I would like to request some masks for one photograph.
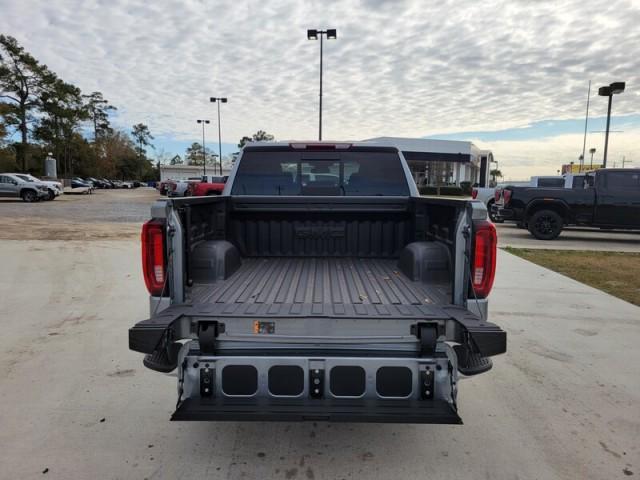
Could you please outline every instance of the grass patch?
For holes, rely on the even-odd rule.
[[[593,251],[577,251],[530,249],[506,247],[505,251],[518,256],[539,265],[601,290],[636,305],[640,306],[640,253],[605,252]]]

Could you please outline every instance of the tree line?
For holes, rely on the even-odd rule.
[[[43,173],[45,159],[50,152],[56,160],[58,175],[64,177],[82,176],[150,180],[159,178],[158,167],[160,163],[199,165],[216,163],[219,159],[207,147],[205,153],[199,143],[195,142],[186,150],[184,160],[178,155],[171,157],[164,151],[157,152],[157,166],[147,157],[147,148],[153,148],[153,137],[147,125],[140,123],[133,126],[130,134],[112,126],[109,116],[117,110],[99,91],[85,94],[78,87],[63,80],[29,53],[11,36],[0,34],[0,172],[20,170],[38,175]],[[238,149],[253,141],[273,141],[275,136],[259,130],[251,136],[243,136],[238,143]],[[231,163],[235,155],[222,163]]]
[[[157,172],[147,155],[147,148],[152,147],[153,138],[147,126],[141,123],[133,126],[131,134],[111,127],[110,114],[117,109],[103,97],[102,92],[83,93],[79,87],[65,81],[31,55],[12,36],[0,35],[0,171],[12,171],[17,170],[39,174],[43,171],[44,158],[50,153],[56,158],[58,174],[65,177],[78,176],[149,179],[156,178]]]

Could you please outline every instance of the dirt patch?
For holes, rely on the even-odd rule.
[[[4,218],[2,224],[2,229],[0,229],[0,239],[7,240],[127,240],[139,237],[141,225],[136,223],[77,223],[70,221],[50,221],[40,218]]]
[[[133,369],[127,369],[123,370],[117,370],[113,372],[107,374],[107,376],[112,377],[130,377],[135,375],[135,370]]]

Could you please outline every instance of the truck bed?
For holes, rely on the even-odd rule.
[[[198,306],[199,312],[222,316],[230,316],[333,317],[427,318],[437,314],[438,307],[452,303],[449,282],[437,283],[413,281],[403,274],[397,266],[397,259],[304,257],[243,258],[241,267],[227,279],[207,284],[196,284],[191,291],[190,303]]]

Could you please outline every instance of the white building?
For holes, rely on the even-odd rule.
[[[186,165],[160,165],[160,181],[173,180],[185,180],[198,178],[202,177],[204,173],[204,169],[202,166]],[[219,172],[219,165],[207,165],[206,169],[206,173],[210,175],[217,175]],[[223,175],[229,175],[229,169],[223,164]]]
[[[401,151],[406,159],[418,185],[460,185],[460,182],[469,182],[483,187],[488,186],[490,178],[490,164],[494,161],[492,152],[488,150],[480,150],[472,142],[415,138],[389,137],[378,137],[365,140],[367,141],[387,143],[396,147]]]

